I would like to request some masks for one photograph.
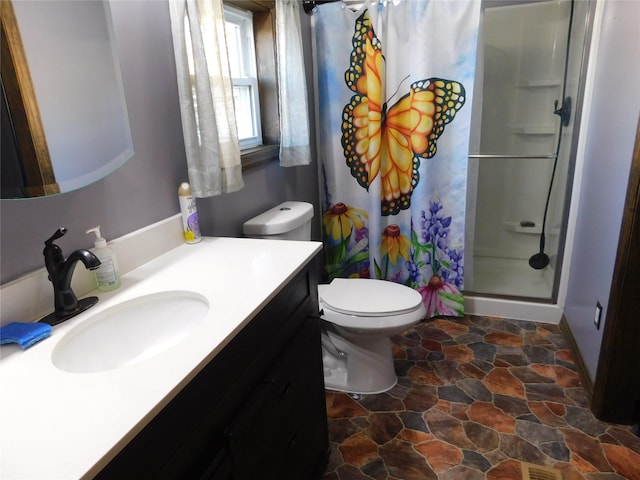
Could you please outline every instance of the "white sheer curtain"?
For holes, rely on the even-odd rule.
[[[297,0],[276,0],[277,69],[278,73],[280,125],[281,132],[280,149],[280,165],[285,167],[311,164],[311,159],[309,140],[309,119],[305,73],[303,55],[299,9]]]
[[[183,131],[187,158],[189,181],[195,197],[203,198],[239,190],[244,186],[233,101],[233,91],[227,54],[222,0],[169,0]],[[193,58],[192,71],[189,65],[189,56]]]

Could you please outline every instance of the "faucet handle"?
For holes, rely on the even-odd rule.
[[[45,247],[43,251],[43,254],[45,258],[45,265],[49,274],[50,281],[59,267],[64,261],[64,256],[60,247],[53,242],[66,234],[68,230],[64,227],[60,227],[49,239],[45,241]]]
[[[45,241],[45,245],[50,246],[52,245],[54,241],[60,238],[66,234],[68,230],[64,227],[60,227],[49,239]]]

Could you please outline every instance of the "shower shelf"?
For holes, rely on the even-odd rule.
[[[541,232],[541,228],[542,222],[534,222],[536,227],[522,227],[519,221],[503,221],[502,224],[503,229],[509,231],[517,233],[532,234],[539,235]],[[547,228],[547,233],[552,234],[559,234],[560,232],[559,227],[553,227],[551,228]]]
[[[520,135],[555,135],[556,131],[556,127],[552,125],[510,125],[508,128],[512,133]]]
[[[518,233],[533,234],[541,234],[541,222],[535,222],[535,227],[522,227],[519,222],[515,222],[503,221],[502,225],[505,230]]]
[[[516,85],[519,88],[538,88],[559,87],[561,84],[561,80],[556,78],[552,78],[550,79],[532,79]]]

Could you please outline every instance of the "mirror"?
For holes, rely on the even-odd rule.
[[[1,198],[24,198],[72,191],[99,180],[116,169],[133,155],[133,147],[119,63],[108,1],[74,0],[4,1],[0,2],[2,18],[2,117]]]

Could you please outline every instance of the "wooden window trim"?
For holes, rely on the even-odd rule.
[[[279,158],[279,145],[262,145],[246,149],[241,152],[242,170],[245,171],[273,161],[277,161]]]
[[[260,103],[260,118],[262,130],[262,145],[241,150],[242,170],[247,170],[269,162],[279,160],[280,124],[279,120],[278,89],[276,65],[275,10],[275,0],[224,0],[224,3],[253,12],[254,37],[256,50],[256,62]]]

